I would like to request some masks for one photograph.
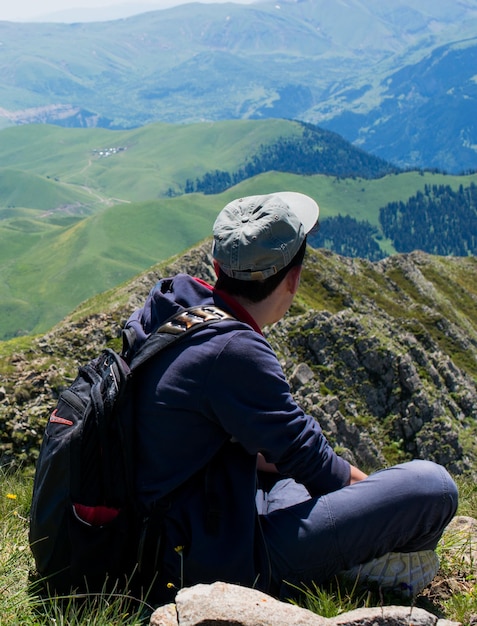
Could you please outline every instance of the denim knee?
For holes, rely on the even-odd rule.
[[[443,527],[447,524],[456,513],[458,505],[458,491],[456,483],[444,467],[432,461],[416,459],[408,463],[403,464],[403,467],[414,473],[413,484],[418,490],[418,497],[424,498],[423,502],[428,501],[436,500],[439,506]]]

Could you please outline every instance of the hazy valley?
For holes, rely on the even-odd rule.
[[[477,5],[475,1],[421,0],[417,3],[406,0],[300,0],[240,5],[229,3],[211,5],[195,3],[104,22],[76,23],[0,23],[0,126],[44,122],[77,127],[133,128],[154,122],[183,123],[237,119],[287,118],[303,120],[333,130],[362,148],[404,168],[432,167],[456,173],[476,168],[477,129],[475,125],[476,85]]]

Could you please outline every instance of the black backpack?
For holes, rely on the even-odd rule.
[[[158,502],[154,511],[143,511],[137,502],[134,486],[135,464],[134,441],[133,388],[136,373],[147,360],[172,343],[203,325],[234,318],[215,306],[187,308],[169,320],[147,339],[130,361],[129,354],[134,338],[127,328],[123,334],[123,355],[106,348],[98,357],[79,369],[78,375],[70,387],[62,392],[47,424],[36,468],[30,517],[29,539],[38,574],[51,592],[66,593],[73,589],[79,592],[101,592],[113,589],[147,589],[158,567],[157,559],[160,542],[158,519],[154,519],[154,536],[148,536],[148,520],[162,512]]]

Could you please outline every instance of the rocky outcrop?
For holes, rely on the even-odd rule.
[[[150,626],[286,626],[410,626],[453,626],[457,623],[439,619],[434,615],[420,608],[392,606],[357,609],[334,618],[324,618],[306,609],[279,601],[259,591],[220,582],[209,585],[198,585],[178,591],[175,604],[167,605],[156,610],[151,617]]]
[[[392,442],[400,442],[399,451],[402,457],[428,458],[444,465],[455,474],[469,471],[474,463],[463,448],[459,431],[470,427],[468,422],[477,416],[477,398],[475,382],[433,343],[428,350],[414,335],[399,329],[399,321],[376,315],[372,317],[348,309],[335,314],[311,312],[296,319],[288,319],[270,331],[268,339],[276,346],[286,346],[286,355],[283,359],[283,365],[299,403],[319,421],[331,439],[360,465],[375,468],[383,465],[383,448],[376,443],[386,440],[391,446],[387,452],[392,455]],[[301,332],[296,332],[297,322]]]
[[[442,464],[455,474],[472,471],[476,468],[475,421],[477,413],[477,292],[469,281],[474,280],[477,267],[475,260],[441,259],[418,252],[390,257],[379,263],[344,258],[322,251],[310,259],[306,277],[329,306],[326,310],[309,310],[298,316],[286,318],[269,330],[268,339],[279,354],[295,395],[302,406],[318,419],[329,437],[345,456],[359,465],[372,469],[408,458],[427,458]]]

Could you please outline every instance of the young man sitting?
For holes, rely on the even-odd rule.
[[[152,359],[142,371],[136,402],[138,459],[137,487],[145,507],[166,502],[157,567],[156,599],[166,602],[178,588],[202,582],[223,581],[253,586],[283,598],[291,594],[293,586],[324,583],[340,572],[412,595],[418,593],[434,576],[439,565],[434,550],[443,530],[457,510],[457,489],[444,467],[420,459],[367,475],[333,452],[318,423],[296,404],[274,352],[261,333],[263,328],[280,320],[288,310],[299,287],[307,234],[318,220],[319,209],[313,198],[292,192],[279,192],[266,195],[241,198],[229,203],[218,216],[213,228],[213,257],[218,280],[214,286],[184,274],[159,281],[142,308],[134,313],[128,323],[135,328],[139,343],[184,306],[214,305],[233,315],[237,321],[226,320],[201,328]]]

